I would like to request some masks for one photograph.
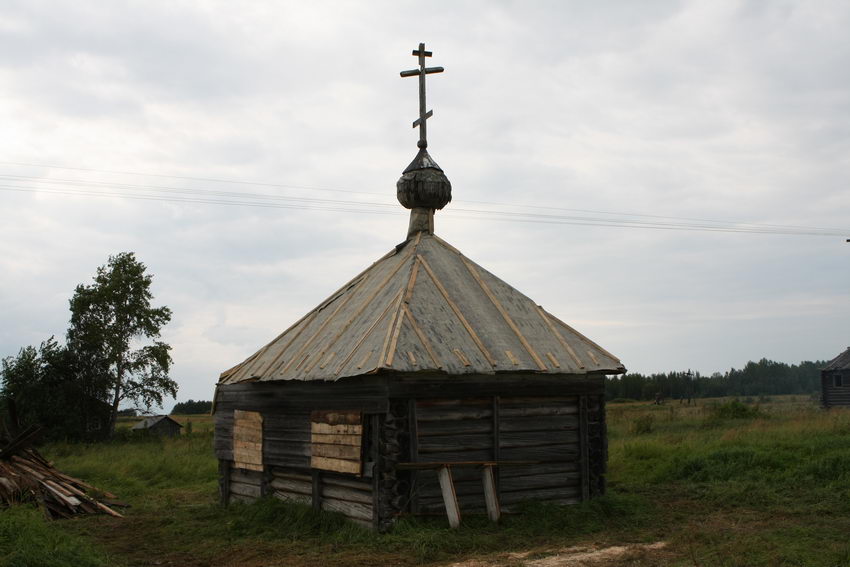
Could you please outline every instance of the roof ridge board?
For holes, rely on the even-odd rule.
[[[547,315],[566,328],[577,336],[586,343],[602,352],[604,354],[618,363],[624,368],[620,359],[593,341],[557,317],[544,310]],[[543,310],[542,306],[539,307]]]
[[[404,287],[391,305],[395,304],[393,316],[388,327],[381,351],[381,355],[378,359],[378,367],[391,367],[392,358],[391,354],[397,342],[402,320],[402,307],[406,293]]]
[[[421,254],[417,254],[430,279],[451,309],[456,315],[474,343],[488,362],[492,368],[497,367],[497,363],[491,354],[457,305],[451,298],[447,291],[427,261]]]
[[[405,316],[407,317],[411,327],[425,350],[438,370],[444,370],[445,366],[440,362],[430,342],[422,331],[411,311],[407,305],[403,305],[403,311]]]
[[[528,353],[540,371],[548,371],[549,369],[523,334],[510,315],[483,279],[476,269],[472,261],[461,255],[461,259],[463,264],[472,276],[475,281],[502,317],[505,322],[516,336],[522,346]],[[521,297],[528,299],[524,296]]]
[[[318,328],[290,359],[287,364],[283,366],[286,361],[282,360],[279,365],[274,368],[272,374],[279,371],[282,373],[286,372],[293,364],[315,340],[328,324],[334,319],[335,315],[347,305],[357,293],[353,290],[343,301],[339,303],[334,311],[328,315]],[[302,330],[286,345],[287,349],[300,335]],[[320,306],[314,309],[312,312],[315,316],[321,311]],[[361,278],[360,282],[369,280],[369,275],[365,274],[365,280]],[[334,297],[340,297],[339,292]],[[349,286],[348,290],[352,290]]]
[[[359,308],[348,320],[342,328],[336,334],[330,342],[325,345],[325,351],[328,351],[339,339],[377,296],[387,285],[401,268],[410,258],[415,247],[408,252],[406,256],[400,259],[397,266],[393,268],[390,272],[372,293],[361,304]],[[300,355],[308,345],[306,342],[299,351],[298,355]],[[310,344],[318,335],[318,331],[309,342]],[[336,314],[336,310],[328,319],[328,321]],[[354,298],[352,294],[348,299]],[[283,369],[284,373],[288,367]]]
[[[354,356],[362,345],[371,335],[380,323],[391,310],[394,304],[401,301],[401,297],[403,297],[403,290],[400,290],[387,305],[377,318],[373,322],[367,330],[360,338],[351,349],[346,357],[342,360],[334,373],[335,377],[340,377],[341,372]],[[380,356],[374,369],[380,368],[382,359]],[[368,369],[362,373],[369,373]]]
[[[234,381],[239,370],[257,357],[263,354],[276,342],[312,315],[313,316],[322,310],[342,293],[360,281],[375,266],[381,262],[399,253],[400,249],[395,247],[337,289],[317,306],[308,312],[274,338],[262,348],[257,351],[240,363],[221,373],[220,378],[224,377],[225,373],[232,372]],[[280,356],[274,358],[272,363],[273,365]],[[289,343],[281,352],[288,348]],[[269,371],[266,367],[265,371]]]
[[[403,298],[399,304],[395,314],[393,326],[397,327],[393,332],[393,338],[386,351],[382,351],[379,361],[384,360],[383,366],[392,367],[395,349],[403,321],[404,313],[404,307],[409,304],[415,289],[415,284],[418,274],[421,262],[416,251],[420,241],[418,238],[414,245],[412,252],[413,260],[405,288]],[[417,234],[421,235],[421,232]]]
[[[289,341],[282,347],[280,351],[261,371],[259,368],[255,374],[262,372],[269,372],[273,366],[276,371],[283,362],[281,359],[284,355],[289,347],[294,343],[309,326],[312,321],[319,313],[319,309],[314,309],[302,318],[283,333],[273,340],[267,347],[285,336],[286,332],[292,330],[298,325],[304,322],[303,326],[299,329]]]
[[[540,306],[535,304],[538,313],[570,357],[576,364],[580,370],[584,370],[586,367],[569,343],[558,330],[548,316],[547,312]]]
[[[465,258],[465,255],[458,249],[449,243],[445,240],[435,234],[430,235],[440,244],[446,248],[450,251],[456,254]]]

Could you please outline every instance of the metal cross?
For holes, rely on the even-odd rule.
[[[418,57],[419,69],[404,71],[400,72],[401,77],[419,76],[419,99],[420,107],[419,118],[412,123],[412,127],[420,127],[420,138],[417,146],[420,148],[427,148],[427,135],[426,122],[433,114],[432,110],[426,111],[426,91],[425,82],[427,74],[438,73],[445,71],[443,67],[425,67],[425,58],[433,56],[431,51],[425,51],[425,44],[420,42],[418,50],[412,51],[412,55]]]

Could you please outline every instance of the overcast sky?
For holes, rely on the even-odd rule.
[[[133,250],[154,276],[155,303],[174,310],[163,338],[172,345],[179,399],[210,399],[219,373],[250,355],[406,236],[407,212],[395,200],[395,182],[416,151],[417,84],[397,74],[417,64],[410,52],[423,40],[445,73],[428,77],[429,151],[452,181],[454,201],[436,216],[436,232],[470,257],[621,358],[629,371],[724,371],[764,357],[791,363],[835,357],[850,340],[850,81],[850,5],[846,2],[497,2],[280,2],[118,2],[5,0],[0,8],[0,357],[66,332],[69,299],[76,284],[87,282],[111,254]]]

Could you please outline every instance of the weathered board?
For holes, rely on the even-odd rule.
[[[263,416],[258,412],[236,410],[234,414],[233,437],[233,457],[236,468],[259,471],[263,471]],[[233,488],[233,479],[231,479],[231,492],[239,494]]]
[[[362,443],[363,435],[363,414],[360,410],[342,411],[317,411],[312,412],[310,416],[311,437],[310,446],[310,464],[313,469],[353,474],[359,476],[363,473]]]

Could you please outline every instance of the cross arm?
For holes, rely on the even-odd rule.
[[[430,67],[432,68],[417,69],[404,71],[400,72],[400,76],[403,77],[418,76],[424,71],[425,74],[429,74],[445,72],[443,67]]]

